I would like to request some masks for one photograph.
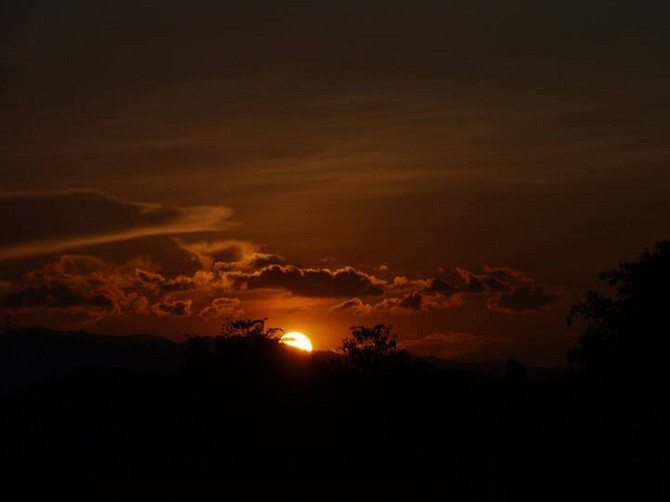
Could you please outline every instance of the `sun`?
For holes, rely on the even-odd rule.
[[[279,342],[296,348],[310,353],[313,349],[310,339],[302,333],[298,332],[291,332],[284,334]]]

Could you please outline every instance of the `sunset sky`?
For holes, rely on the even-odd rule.
[[[670,4],[663,1],[427,1],[287,2],[38,0],[0,3],[0,302],[5,328],[37,324],[102,333],[149,333],[177,339],[185,333],[216,334],[226,317],[268,317],[268,324],[308,334],[316,350],[334,349],[353,324],[391,323],[402,346],[417,354],[480,362],[513,357],[533,365],[561,366],[579,330],[565,326],[567,308],[590,288],[599,287],[598,272],[635,257],[645,247],[670,236]]]

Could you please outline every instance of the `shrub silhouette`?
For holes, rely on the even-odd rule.
[[[599,275],[614,291],[614,296],[609,296],[593,291],[588,292],[586,299],[572,306],[568,315],[568,326],[577,317],[589,322],[577,345],[568,352],[568,361],[586,367],[590,372],[631,379],[659,380],[668,376],[666,360],[670,341],[670,324],[668,320],[668,308],[670,304],[670,242],[664,241],[655,244],[652,250],[644,250],[637,261],[623,262],[615,269]]]

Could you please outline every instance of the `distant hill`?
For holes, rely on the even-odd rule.
[[[146,335],[112,336],[94,334],[82,331],[64,332],[41,327],[30,327],[0,334],[0,393],[6,393],[38,385],[57,377],[88,370],[98,370],[114,372],[147,373],[171,373],[177,371],[183,362],[183,345],[164,338]]]
[[[0,393],[8,393],[42,384],[59,377],[79,372],[91,370],[142,374],[171,374],[177,372],[184,362],[184,344],[173,342],[165,338],[143,334],[118,336],[102,335],[81,331],[58,331],[42,327],[28,327],[0,334]],[[482,363],[466,363],[431,357],[417,357],[438,371],[464,371],[492,378],[505,378],[507,361],[494,361]],[[341,355],[331,351],[315,351],[312,355],[315,361],[328,365],[335,364]],[[531,377],[540,379],[557,374],[555,370],[531,369]]]

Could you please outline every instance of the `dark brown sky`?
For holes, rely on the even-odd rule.
[[[390,322],[406,346],[416,352],[482,360],[513,356],[532,363],[558,364],[572,339],[564,324],[566,308],[587,288],[597,285],[597,272],[668,236],[670,216],[670,68],[667,2],[563,1],[559,2],[439,1],[415,2],[101,2],[66,1],[0,2],[0,201],[3,235],[0,251],[0,294],[11,324],[41,323],[109,332],[147,331],[175,336],[187,330],[214,333],[225,315],[269,315],[271,323],[306,332],[318,348],[334,347],[352,323]]]

